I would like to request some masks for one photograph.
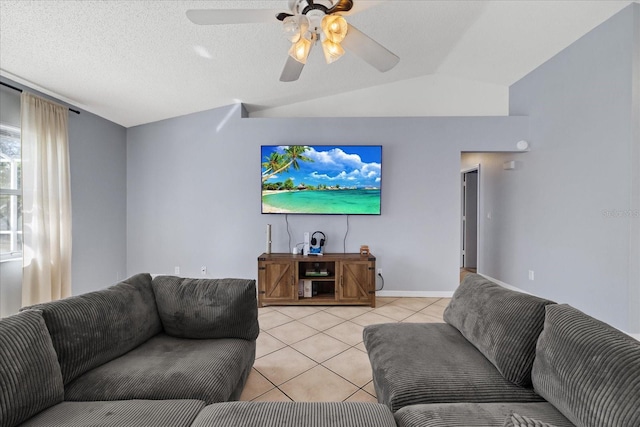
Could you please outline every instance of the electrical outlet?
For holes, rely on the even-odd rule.
[[[206,266],[202,266],[200,272],[201,270],[201,274],[203,275],[206,275],[207,273],[207,268]]]
[[[382,270],[383,272],[382,268],[378,268],[377,270],[377,274],[380,276],[382,276]]]
[[[529,270],[528,273],[528,278],[530,281],[534,281],[534,272],[533,270]]]
[[[175,266],[174,269],[174,274],[179,275],[180,273],[180,268],[179,266]]]

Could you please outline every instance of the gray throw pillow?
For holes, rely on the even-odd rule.
[[[640,426],[640,342],[568,305],[567,304],[547,306],[544,329],[539,338],[532,374],[534,389],[574,424],[582,426]]]
[[[534,360],[536,343],[543,326],[545,313],[545,306],[554,302],[527,294],[507,289],[476,274],[467,274],[455,293],[444,313],[444,320],[461,332],[463,336],[477,348],[499,371],[505,378],[515,384],[527,387],[531,385],[531,368]]]
[[[165,331],[168,335],[181,338],[204,339],[227,338],[238,338],[253,341],[259,335],[258,315],[255,280],[243,279],[193,279],[170,276],[158,276],[153,279],[153,287],[161,320]]]
[[[45,409],[63,401],[64,391],[62,376],[55,351],[41,312],[34,310],[25,310],[18,314],[0,319],[0,427],[14,427]]]
[[[151,276],[147,274],[138,274],[118,284],[105,289],[46,303],[36,305],[31,307],[41,310],[57,353],[65,385],[82,374],[115,358],[137,347],[162,330],[151,285]]]
[[[555,427],[552,425],[544,422],[528,417],[513,413],[505,419],[505,421],[502,427]]]

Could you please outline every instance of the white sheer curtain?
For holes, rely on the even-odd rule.
[[[23,213],[24,255],[22,301],[23,306],[63,298],[71,295],[71,204],[68,141],[68,109],[23,91],[21,101],[21,111],[23,195]]]

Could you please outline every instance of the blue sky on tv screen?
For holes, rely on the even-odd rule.
[[[315,186],[324,185],[328,187],[338,187],[380,188],[381,180],[381,162],[382,146],[335,146],[337,145],[307,146],[303,154],[308,160],[304,161],[298,160],[299,170],[290,165],[267,179],[266,183],[284,182],[287,178],[291,178],[296,187],[302,184]],[[267,171],[265,164],[274,152],[286,156],[285,150],[290,146],[261,146],[262,177],[269,176],[274,171]]]

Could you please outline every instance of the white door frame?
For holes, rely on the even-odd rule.
[[[477,171],[478,176],[477,189],[477,213],[476,218],[477,222],[476,226],[477,234],[476,242],[477,246],[476,255],[476,264],[477,272],[480,272],[482,256],[481,258],[482,239],[483,235],[481,226],[482,224],[482,205],[481,190],[482,186],[481,165],[476,163],[475,165],[461,170],[460,173],[460,198],[461,202],[460,209],[460,263],[461,267],[464,267],[464,259],[463,250],[465,242],[464,219],[463,217],[465,213],[464,210],[465,205],[464,196],[464,178],[466,173]]]

